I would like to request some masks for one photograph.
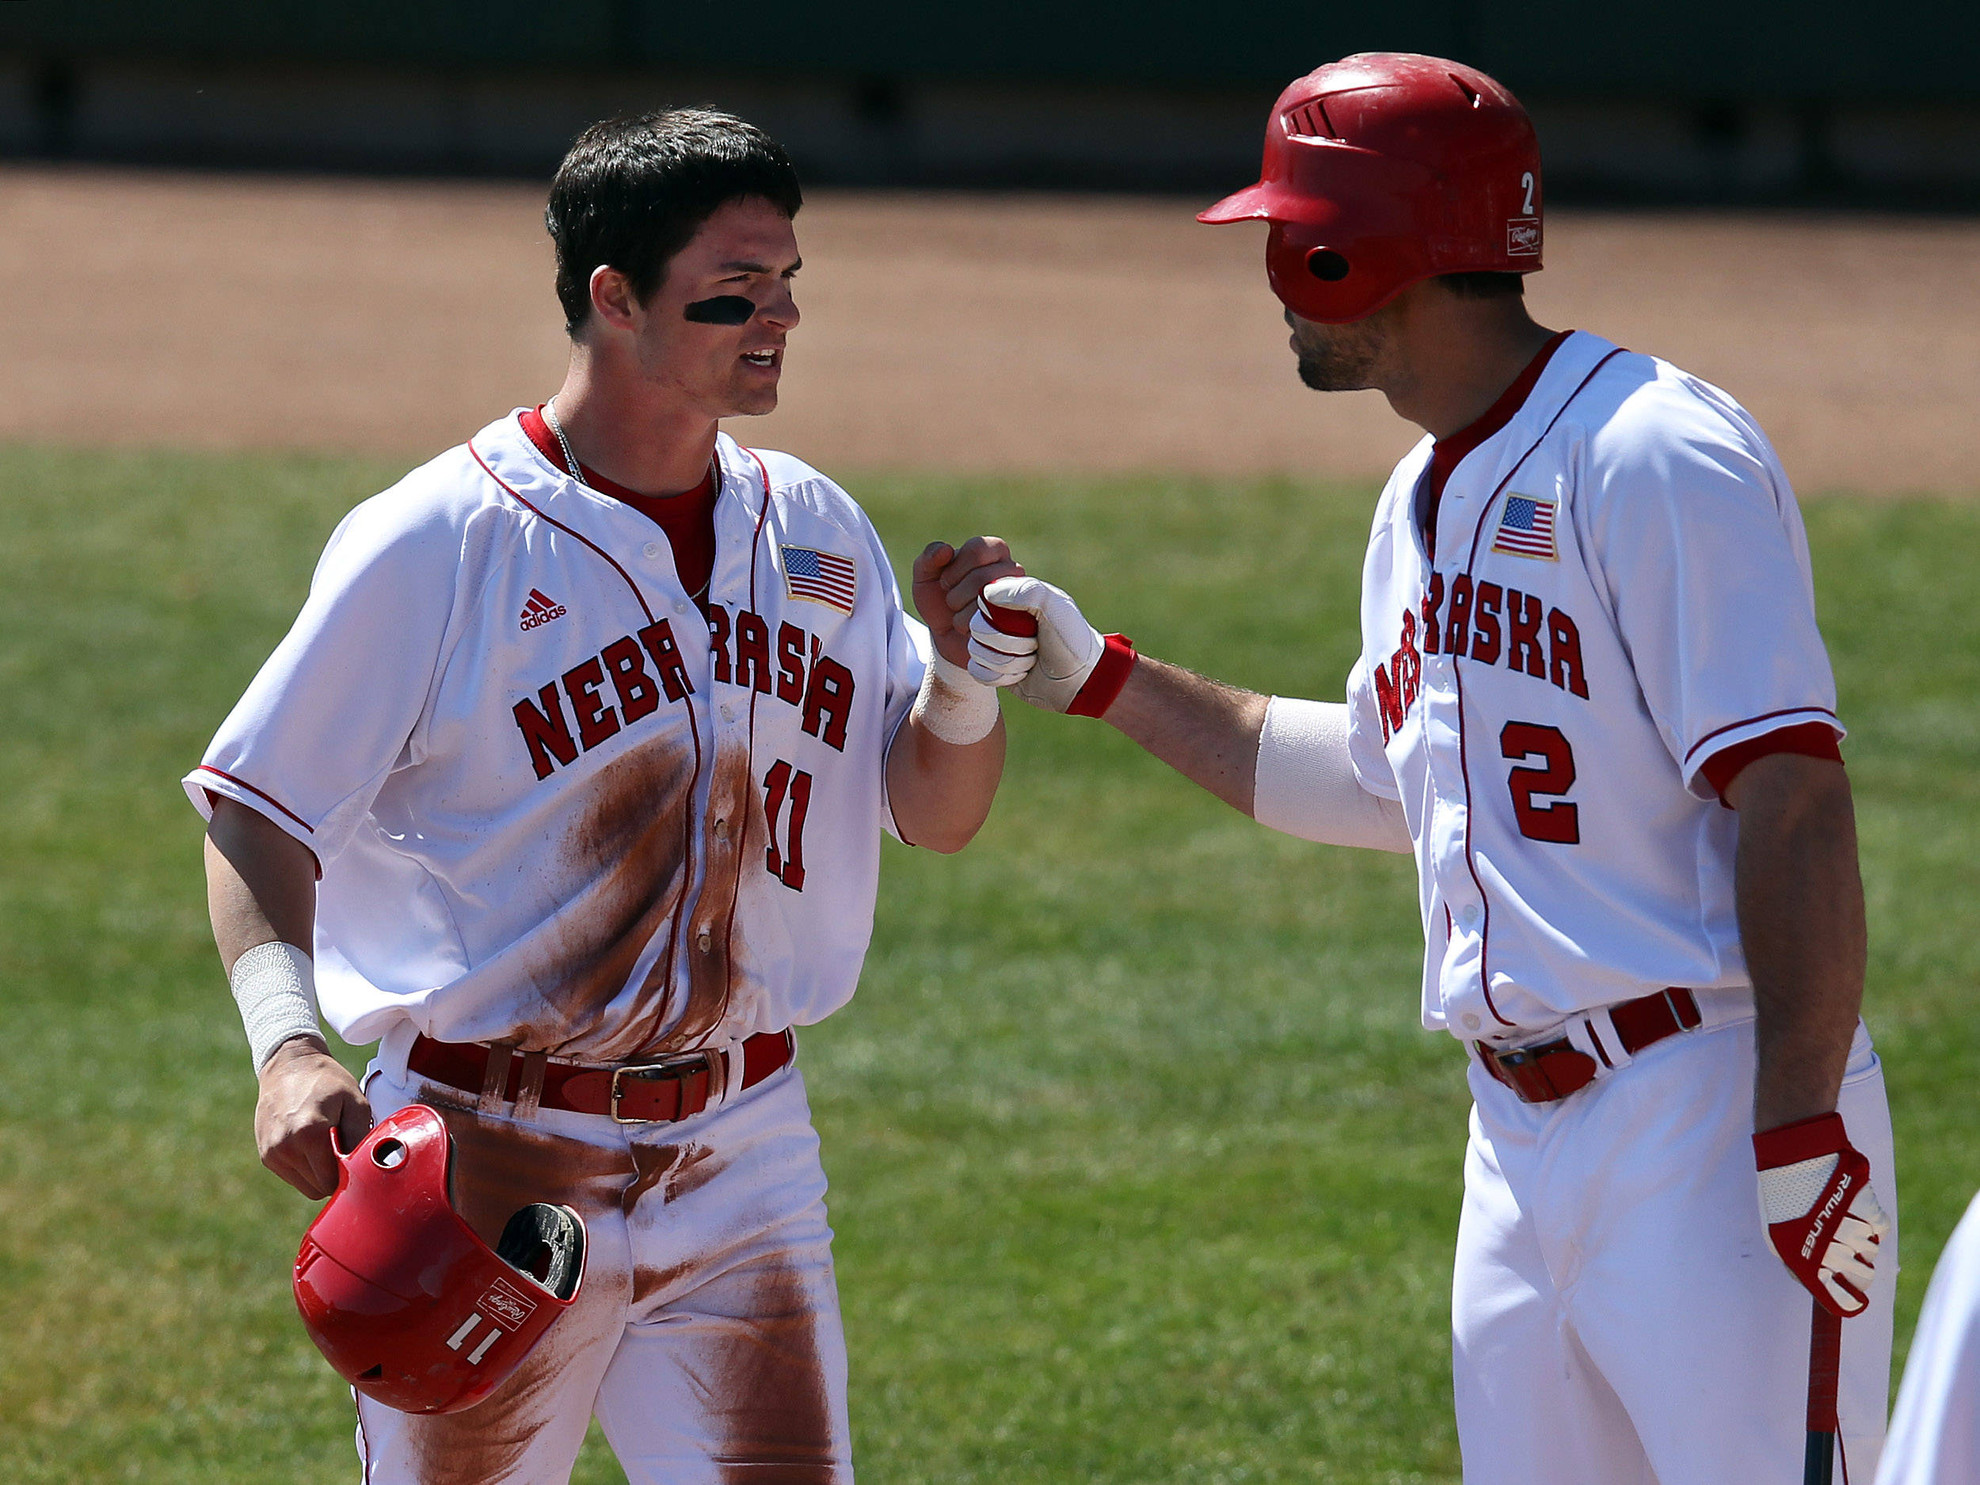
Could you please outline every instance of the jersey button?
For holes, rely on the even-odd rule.
[[[674,612],[678,615],[685,615],[687,611],[687,604],[681,600],[676,600],[673,605]]]
[[[712,947],[712,935],[706,930],[702,930],[697,937],[697,946],[699,950],[705,953],[710,951]]]
[[[1481,909],[1475,904],[1465,906],[1459,915],[1460,922],[1467,929],[1477,929],[1482,917]]]
[[[730,835],[727,819],[717,819],[714,824],[714,834],[717,840],[726,841]]]
[[[721,718],[726,722],[733,722],[736,717],[736,711],[733,704],[725,702],[721,705],[720,712]]]
[[[660,557],[660,545],[655,542],[647,542],[642,549],[644,556],[651,560]]]
[[[1482,1024],[1481,1018],[1475,1013],[1465,1013],[1462,1018],[1463,1025],[1469,1030],[1475,1031],[1479,1029]]]

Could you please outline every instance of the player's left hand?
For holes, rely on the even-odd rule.
[[[982,589],[997,578],[1023,575],[1023,568],[1012,558],[1009,546],[1002,538],[977,535],[956,548],[942,541],[932,542],[914,562],[912,570],[912,597],[918,614],[929,629],[936,649],[945,659],[962,669],[969,665],[969,623]]]
[[[1797,1279],[1831,1312],[1845,1318],[1865,1310],[1882,1239],[1891,1226],[1870,1185],[1869,1160],[1851,1146],[1840,1114],[1830,1113],[1753,1135],[1763,1219],[1771,1245]]]

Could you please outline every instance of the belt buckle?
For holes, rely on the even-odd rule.
[[[1545,1075],[1538,1065],[1537,1048],[1515,1048],[1501,1051],[1494,1048],[1492,1056],[1502,1074],[1501,1081],[1514,1092],[1521,1102],[1530,1104],[1545,1101],[1535,1095],[1546,1086]],[[1530,1086],[1537,1081],[1539,1088]]]
[[[1579,1088],[1563,1090],[1556,1086],[1543,1063],[1544,1057],[1563,1052],[1574,1052],[1572,1044],[1564,1038],[1520,1048],[1490,1049],[1490,1056],[1501,1073],[1500,1080],[1525,1104],[1553,1103]]]
[[[628,1078],[643,1082],[687,1081],[698,1068],[708,1072],[710,1099],[714,1097],[720,1074],[717,1052],[711,1048],[672,1056],[647,1063],[617,1066],[612,1069],[609,1092],[609,1113],[614,1122],[624,1125],[632,1125],[656,1122],[678,1122],[680,1106],[678,1102],[674,1121],[622,1116],[619,1111],[623,1093],[622,1080]]]

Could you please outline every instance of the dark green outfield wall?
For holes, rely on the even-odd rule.
[[[1839,105],[1980,100],[1980,6],[1961,0],[1804,0],[1374,0],[1359,5],[1020,0],[981,6],[898,0],[761,0],[724,4],[653,0],[218,0],[13,0],[0,6],[0,52],[43,58],[130,57],[198,63],[262,59],[440,68],[658,68],[701,73],[827,75],[1210,86],[1284,81],[1291,70],[1360,49],[1415,49],[1457,56],[1492,70],[1515,88],[1561,96],[1828,101]]]

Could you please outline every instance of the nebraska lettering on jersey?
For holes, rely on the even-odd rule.
[[[573,764],[579,755],[657,710],[662,694],[670,702],[678,702],[693,690],[669,622],[662,619],[605,646],[600,652],[540,687],[534,700],[527,697],[514,704],[513,713],[538,780],[549,777],[557,766]],[[600,694],[609,681],[617,708]],[[651,658],[658,677],[646,669],[645,658]]]
[[[1374,667],[1373,678],[1386,743],[1400,728],[1419,690],[1422,653],[1448,654],[1457,659],[1487,665],[1503,662],[1508,669],[1547,681],[1581,699],[1589,698],[1578,627],[1570,616],[1557,607],[1544,610],[1538,597],[1460,572],[1450,582],[1447,594],[1444,574],[1433,572],[1421,603],[1421,646],[1419,651],[1417,614],[1406,608],[1401,615],[1400,644],[1388,663]]]
[[[715,681],[773,696],[778,700],[802,708],[801,730],[843,753],[856,685],[853,671],[822,651],[820,639],[786,621],[778,624],[773,662],[767,620],[745,609],[732,616],[721,604],[710,604],[709,621]]]
[[[513,714],[539,781],[658,709],[661,699],[677,703],[694,691],[669,621],[661,620],[615,642],[513,705]],[[856,685],[852,670],[822,651],[821,640],[787,622],[779,623],[773,670],[767,621],[747,609],[732,615],[717,603],[708,612],[715,681],[760,692],[802,709],[801,730],[843,753]]]

